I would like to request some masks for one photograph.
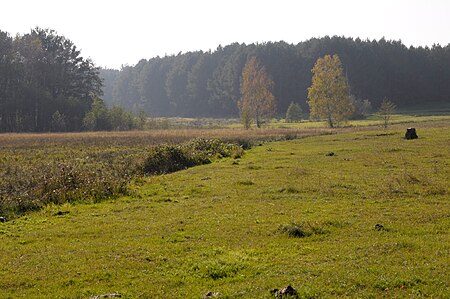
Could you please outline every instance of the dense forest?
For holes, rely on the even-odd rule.
[[[47,131],[68,130],[73,131],[83,129],[82,123],[86,113],[90,110],[94,99],[102,95],[102,82],[99,76],[99,71],[90,59],[84,59],[75,45],[69,40],[62,36],[57,35],[54,30],[35,28],[28,34],[11,37],[8,33],[0,31],[0,132],[23,131]]]
[[[152,116],[218,117],[237,117],[239,112],[237,103],[240,97],[240,85],[243,67],[250,57],[256,56],[265,67],[274,82],[274,94],[277,104],[277,115],[283,116],[292,101],[299,103],[306,112],[307,89],[311,84],[311,69],[318,58],[328,54],[338,54],[342,61],[347,79],[353,96],[360,101],[367,99],[371,102],[373,108],[377,109],[385,96],[399,107],[426,106],[450,102],[450,45],[445,46],[435,45],[431,48],[407,47],[399,41],[354,39],[353,38],[335,37],[314,38],[296,45],[281,42],[245,45],[236,43],[223,47],[219,46],[215,51],[181,53],[177,55],[142,60],[134,66],[124,66],[120,71],[103,69],[99,73],[104,79],[104,100],[111,105],[119,105],[131,111],[142,110]]]
[[[241,97],[242,70],[251,57],[257,57],[274,84],[273,92],[276,104],[276,115],[284,116],[289,105],[293,102],[298,103],[304,111],[308,111],[307,92],[312,76],[311,69],[318,58],[328,54],[338,54],[341,59],[353,99],[360,102],[367,99],[376,109],[386,96],[400,108],[450,104],[450,45],[445,46],[435,45],[431,48],[413,47],[408,48],[399,41],[375,40],[364,40],[340,37],[314,38],[296,45],[283,42],[272,42],[248,45],[236,43],[207,52],[200,51],[142,60],[133,66],[123,66],[120,70],[100,69],[89,59],[83,58],[74,43],[52,30],[36,28],[27,34],[11,37],[8,33],[0,31],[0,132],[19,131],[69,131],[124,128],[122,118],[131,123],[130,115],[126,115],[118,107],[143,115],[159,116],[210,117],[239,117],[238,101]],[[102,103],[114,108],[108,112]],[[119,119],[119,124],[115,125],[113,119]],[[105,120],[99,123],[99,116]]]

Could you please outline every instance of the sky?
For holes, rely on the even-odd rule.
[[[374,40],[384,37],[389,40],[400,40],[407,46],[431,46],[435,44],[446,45],[450,43],[450,1],[446,0],[308,0],[223,0],[76,0],[7,0],[2,2],[0,9],[0,30],[8,32],[13,36],[27,33],[36,26],[53,29],[59,34],[71,40],[80,49],[82,57],[90,57],[97,66],[118,69],[123,65],[135,65],[139,60],[197,50],[213,51],[220,45],[224,46],[236,42],[249,44],[256,43],[283,41],[296,44],[314,37],[333,36],[341,36]]]

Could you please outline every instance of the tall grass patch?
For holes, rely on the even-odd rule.
[[[162,145],[151,148],[149,153],[143,163],[142,170],[143,174],[150,175],[170,173],[198,165],[211,163],[212,160],[227,157],[239,158],[243,155],[244,151],[239,145],[223,142],[217,139],[212,139],[208,140],[202,139],[195,139],[185,143],[174,145]]]

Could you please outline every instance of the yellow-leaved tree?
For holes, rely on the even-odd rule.
[[[312,85],[308,89],[308,102],[310,109],[310,118],[317,119],[326,120],[328,126],[333,127],[341,122],[346,120],[352,115],[354,108],[349,95],[349,88],[345,77],[343,73],[342,65],[338,55],[327,55],[317,60],[312,70],[313,75],[312,80]]]
[[[272,92],[274,85],[272,80],[266,71],[261,65],[256,57],[251,57],[245,65],[242,73],[241,92],[241,98],[238,104],[241,115],[241,119],[245,128],[249,128],[253,119],[255,120],[257,127],[260,128],[262,120],[269,118],[275,113],[276,108],[274,96]]]

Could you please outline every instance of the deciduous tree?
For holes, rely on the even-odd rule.
[[[333,127],[340,122],[346,120],[350,117],[354,110],[349,94],[348,84],[344,75],[342,65],[338,55],[328,55],[318,59],[312,70],[313,75],[311,87],[308,88],[308,103],[310,107],[310,117],[326,120],[328,126]]]
[[[387,128],[392,114],[394,113],[396,106],[395,104],[390,101],[385,97],[382,102],[381,104],[378,112],[380,116],[381,116],[383,120],[384,128]]]
[[[258,128],[260,128],[263,119],[271,117],[275,112],[275,99],[272,92],[274,84],[265,69],[261,65],[256,57],[252,57],[246,64],[242,72],[241,93],[241,99],[239,102],[239,108],[242,117],[254,119]],[[249,121],[245,121],[246,125]]]

